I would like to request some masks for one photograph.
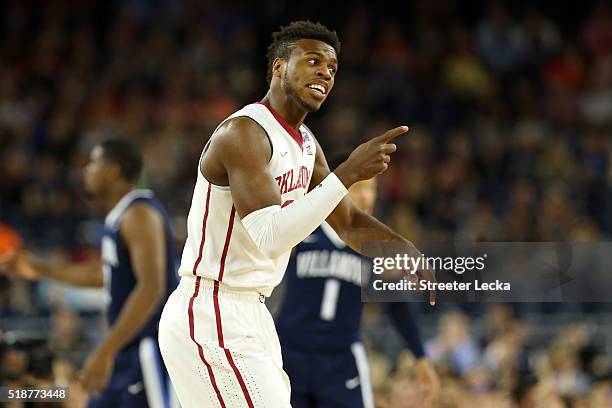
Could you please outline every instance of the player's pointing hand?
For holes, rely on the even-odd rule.
[[[410,129],[406,126],[399,126],[384,133],[358,146],[349,156],[346,161],[339,165],[334,172],[347,188],[351,185],[358,181],[369,179],[387,170],[390,160],[390,154],[396,151],[397,146],[390,142],[398,136],[405,133]]]
[[[388,143],[394,139],[398,136],[404,133],[408,132],[409,128],[408,126],[401,126],[394,128],[387,131],[381,135],[374,138],[369,141],[371,142]]]

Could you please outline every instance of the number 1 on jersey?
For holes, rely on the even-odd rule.
[[[322,320],[331,321],[335,318],[339,294],[340,286],[340,282],[336,279],[330,278],[325,281],[320,312],[320,316]]]

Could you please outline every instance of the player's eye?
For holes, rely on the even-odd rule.
[[[307,62],[312,65],[314,65],[319,61],[316,59],[312,58],[307,61]]]
[[[329,71],[331,74],[335,74],[337,72],[337,68],[336,68],[332,66],[330,68],[329,66]]]

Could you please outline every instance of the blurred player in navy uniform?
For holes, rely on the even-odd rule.
[[[112,139],[101,143],[93,148],[84,175],[86,190],[108,211],[105,221],[101,249],[102,259],[83,264],[60,264],[36,259],[27,253],[18,255],[12,268],[17,274],[30,279],[44,277],[83,287],[105,287],[110,298],[107,313],[109,332],[87,359],[81,372],[81,383],[91,394],[88,407],[167,407],[172,402],[170,383],[161,359],[157,342],[158,324],[163,306],[168,296],[175,288],[178,281],[175,266],[174,242],[167,213],[150,190],[134,189],[142,168],[142,158],[136,147],[122,139]]]
[[[293,408],[336,407],[374,407],[367,355],[361,340],[360,328],[363,305],[361,301],[361,266],[364,259],[344,243],[329,224],[324,223],[296,247],[286,272],[283,302],[277,317],[277,329],[282,346],[283,366],[291,381],[291,403]],[[430,402],[437,398],[438,380],[434,370],[425,358],[424,349],[411,305],[404,303],[386,303],[384,307],[418,361],[416,365],[417,375],[427,387]],[[366,213],[371,214],[376,200],[376,179],[370,179],[355,183],[349,189],[349,196],[355,204]],[[348,156],[348,152],[339,154],[330,159],[330,167],[340,163]]]

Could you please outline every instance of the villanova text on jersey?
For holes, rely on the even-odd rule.
[[[360,340],[360,323],[362,310],[360,282],[361,278],[361,266],[364,259],[344,243],[328,224],[323,224],[296,247],[296,256],[291,258],[286,274],[286,283],[282,307],[277,319],[277,330],[282,343],[306,350],[329,350],[350,348],[351,344]]]

